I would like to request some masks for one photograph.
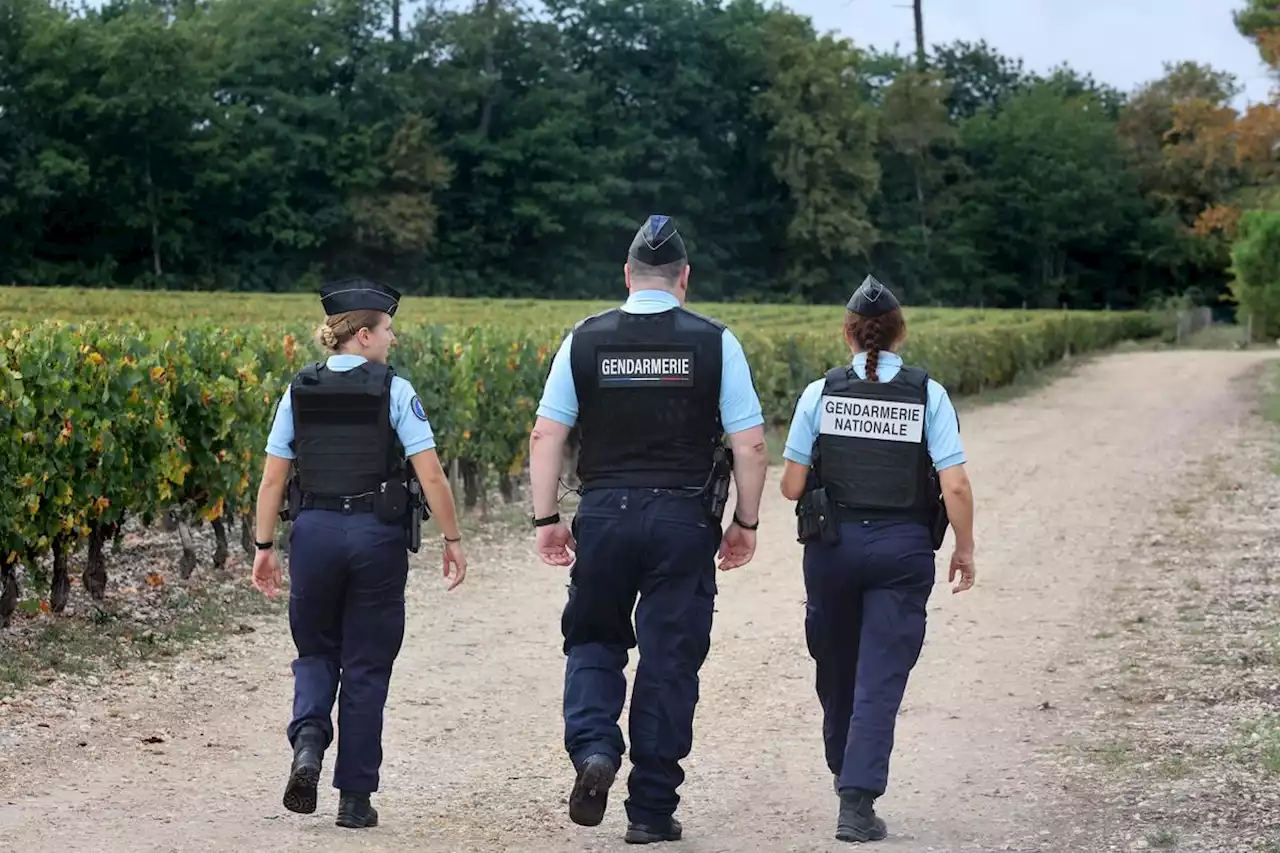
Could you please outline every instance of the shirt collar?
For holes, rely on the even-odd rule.
[[[328,356],[326,364],[330,369],[340,370],[353,368],[367,361],[365,357],[360,355],[343,353]]]
[[[639,290],[630,293],[625,303],[625,307],[676,307],[680,304],[678,298],[670,292],[659,290]]]
[[[888,351],[880,351],[878,358],[878,365],[902,365],[902,357],[896,353]],[[866,360],[867,356],[866,352],[859,352],[852,358],[852,365],[860,367],[865,367]]]

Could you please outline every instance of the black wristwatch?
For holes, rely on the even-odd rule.
[[[556,524],[560,522],[561,518],[560,514],[557,512],[552,515],[540,518],[534,517],[532,520],[533,526],[538,527],[546,526]]]
[[[733,523],[746,530],[755,531],[759,526],[759,520],[753,525],[749,525],[742,521],[735,512],[732,518]]]
[[[268,550],[272,549],[274,545],[274,541],[260,542],[255,541],[255,545],[258,550]]]

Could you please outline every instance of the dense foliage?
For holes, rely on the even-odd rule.
[[[103,549],[128,515],[146,521],[166,515],[213,523],[217,539],[216,565],[228,557],[226,520],[251,516],[272,416],[282,388],[304,363],[319,356],[305,323],[229,327],[209,324],[133,323],[117,319],[131,310],[125,300],[116,314],[82,324],[51,320],[8,326],[0,337],[0,464],[7,484],[0,492],[0,623],[7,621],[18,600],[16,566],[22,562],[38,596],[49,592],[55,612],[65,606],[69,586],[67,557],[83,544],[89,548],[82,579],[88,592],[100,598],[107,583]],[[471,319],[454,326],[404,322],[391,362],[418,390],[437,436],[438,451],[468,504],[483,500],[494,483],[511,498],[513,480],[524,472],[527,443],[549,361],[566,330],[566,321],[524,327]],[[956,394],[1005,384],[1021,371],[1124,339],[1160,334],[1164,315],[1141,312],[1010,311],[992,312],[925,309],[915,314],[904,356],[927,367]],[[785,424],[804,385],[847,357],[839,329],[840,308],[821,320],[809,309],[779,309],[796,315],[790,327],[781,320],[739,330],[768,421]],[[702,309],[723,319],[737,307],[710,305]],[[431,315],[431,302],[411,302],[405,310]],[[190,545],[180,571],[187,576],[196,566]]]
[[[537,16],[506,0],[491,0],[450,10],[431,3],[408,19],[399,0],[107,0],[84,12],[60,0],[6,0],[0,7],[0,283],[251,290],[312,289],[320,278],[359,270],[417,294],[600,298],[616,293],[625,249],[642,216],[658,211],[677,216],[691,250],[700,297],[736,301],[839,302],[869,270],[894,285],[910,305],[1131,307],[1195,287],[1207,298],[1226,289],[1232,210],[1270,175],[1241,149],[1230,77],[1182,63],[1136,93],[1119,93],[1067,68],[1039,76],[983,44],[935,45],[922,64],[815,33],[807,19],[757,1],[549,0]],[[1268,107],[1251,118],[1256,150],[1271,138]]]

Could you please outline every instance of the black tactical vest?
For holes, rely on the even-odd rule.
[[[290,392],[295,436],[293,441],[297,481],[303,495],[330,496],[357,496],[376,491],[379,485],[403,471],[403,447],[390,421],[391,382],[395,371],[386,364],[366,362],[348,371],[330,370],[321,363],[314,363],[301,370],[290,385]]]
[[[872,382],[859,378],[850,366],[834,368],[826,374],[819,410],[820,419],[814,472],[830,498],[844,510],[840,515],[847,519],[900,518],[930,522],[938,505],[939,485],[927,446],[927,403],[928,375],[924,370],[904,366],[889,382]]]
[[[579,433],[578,476],[584,488],[617,487],[681,488],[705,486],[712,468],[713,451],[724,435],[719,412],[723,324],[680,307],[655,313],[634,315],[615,308],[583,320],[572,333],[570,361],[579,404]]]

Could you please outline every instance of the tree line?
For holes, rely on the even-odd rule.
[[[1226,291],[1238,212],[1272,184],[1271,156],[1246,157],[1232,76],[1192,62],[1169,63],[1164,77],[1125,93],[1066,66],[1039,75],[982,42],[940,44],[908,56],[874,50],[816,31],[807,18],[756,0],[546,0],[536,13],[507,0],[479,0],[463,10],[429,4],[408,18],[399,0],[110,0],[90,9],[55,0],[6,0],[0,7],[0,281],[21,284],[275,291],[314,287],[323,278],[359,271],[419,295],[616,298],[625,251],[639,222],[652,211],[676,216],[690,250],[699,299],[792,302],[841,301],[867,271],[892,284],[910,303],[999,307],[1139,307],[1176,294],[1210,302]]]

